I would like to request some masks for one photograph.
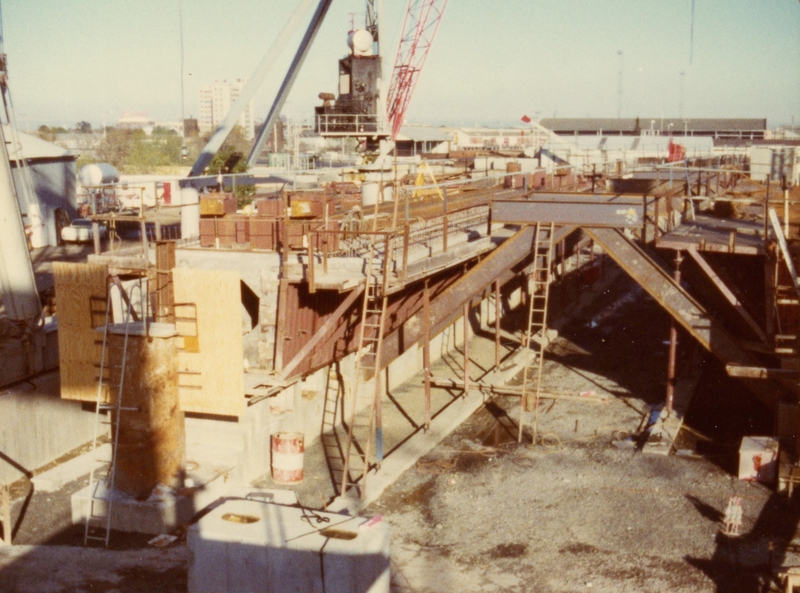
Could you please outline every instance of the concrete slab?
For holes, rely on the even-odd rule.
[[[257,591],[273,592],[294,591],[335,593],[340,592],[388,593],[390,582],[389,533],[387,525],[381,522],[365,529],[360,518],[259,502],[251,500],[230,500],[213,510],[188,529],[187,540],[190,552],[188,589],[190,593],[222,593],[238,591]]]
[[[96,452],[92,451],[87,452],[33,477],[31,481],[36,492],[54,492],[60,489],[66,484],[89,474],[95,459],[102,462],[110,463],[112,451],[110,442],[99,446]]]

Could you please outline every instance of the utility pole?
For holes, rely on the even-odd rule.
[[[621,119],[623,98],[623,69],[624,59],[622,50],[618,50],[619,62],[618,85],[618,98],[617,115],[617,119]]]
[[[680,71],[680,91],[679,114],[679,119],[683,119],[684,105],[684,81],[685,71]]]

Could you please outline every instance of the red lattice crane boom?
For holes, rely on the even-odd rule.
[[[402,125],[413,92],[437,31],[448,0],[409,0],[387,99],[387,120],[392,140],[396,139]]]

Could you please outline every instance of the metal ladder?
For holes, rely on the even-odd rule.
[[[787,241],[782,229],[781,223],[774,208],[769,208],[768,213],[769,222],[776,236],[778,247],[774,264],[773,281],[773,301],[772,305],[777,331],[774,337],[775,353],[781,355],[797,355],[797,336],[785,334],[786,328],[793,326],[792,320],[796,318],[797,307],[800,303],[800,284]],[[791,285],[786,285],[781,283],[781,262],[791,278]]]
[[[518,442],[522,442],[523,432],[527,413],[531,413],[532,440],[535,444],[537,438],[538,408],[543,372],[543,356],[546,345],[547,317],[551,279],[551,266],[554,231],[554,223],[537,223],[535,231],[533,267],[530,278],[529,314],[526,333],[523,342],[526,354],[521,395]],[[528,412],[528,397],[529,393],[528,380],[530,372],[534,373],[533,381],[535,386],[531,412]],[[533,352],[531,348],[533,337],[538,334],[540,335],[539,345],[535,360],[532,360]]]
[[[334,362],[329,366],[326,381],[322,418],[321,437],[320,439],[332,482],[335,486],[341,483],[343,474],[345,454],[342,441],[336,426],[341,423],[347,431],[347,426],[343,421],[343,411],[342,403],[344,399],[345,386],[340,373],[338,362]]]
[[[117,288],[123,294],[123,288],[115,284],[109,288],[106,304],[96,403],[92,451],[94,455],[89,478],[89,484],[85,515],[84,546],[90,541],[101,541],[107,547],[110,538],[119,433],[121,411],[135,411],[139,408],[124,407],[122,400],[130,326],[133,310],[131,299],[122,299],[126,304],[123,313],[124,337],[121,362],[118,366],[120,377],[117,396],[106,403],[104,395],[104,380],[110,379],[110,370],[113,366],[106,361],[112,304],[113,288]],[[113,426],[112,456],[105,473],[101,475],[100,465],[108,463],[98,458],[98,444],[101,424]],[[112,416],[106,422],[100,419],[104,411]],[[98,297],[92,297],[91,309],[93,316],[97,311],[93,306]],[[142,293],[141,285],[133,286],[139,290],[141,303]]]
[[[358,346],[355,363],[354,378],[352,385],[352,407],[350,415],[341,489],[342,497],[350,490],[358,490],[360,498],[365,499],[367,476],[370,469],[373,437],[375,441],[375,461],[379,464],[383,458],[380,400],[381,396],[379,364],[383,339],[383,331],[387,302],[386,289],[387,275],[382,261],[377,261],[377,251],[373,234],[369,252]],[[367,416],[356,412],[366,408]],[[369,393],[369,383],[373,383],[373,391]],[[383,253],[388,258],[388,249]]]

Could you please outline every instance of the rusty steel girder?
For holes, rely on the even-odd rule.
[[[643,200],[614,196],[592,195],[584,197],[570,195],[566,198],[557,194],[534,194],[530,200],[493,200],[491,208],[492,222],[515,224],[554,223],[558,225],[566,225],[588,227],[638,228],[642,225],[644,209]]]
[[[463,312],[463,306],[468,303],[484,289],[496,281],[505,284],[517,275],[513,268],[532,254],[535,231],[534,227],[524,227],[494,250],[484,259],[435,299],[431,300],[429,309],[431,326],[430,335],[434,336],[456,320]],[[424,337],[424,313],[421,309],[413,315],[400,327],[385,336],[382,346],[380,368],[384,368],[396,358]],[[561,227],[556,232],[554,242],[561,241],[574,231],[575,227]]]

